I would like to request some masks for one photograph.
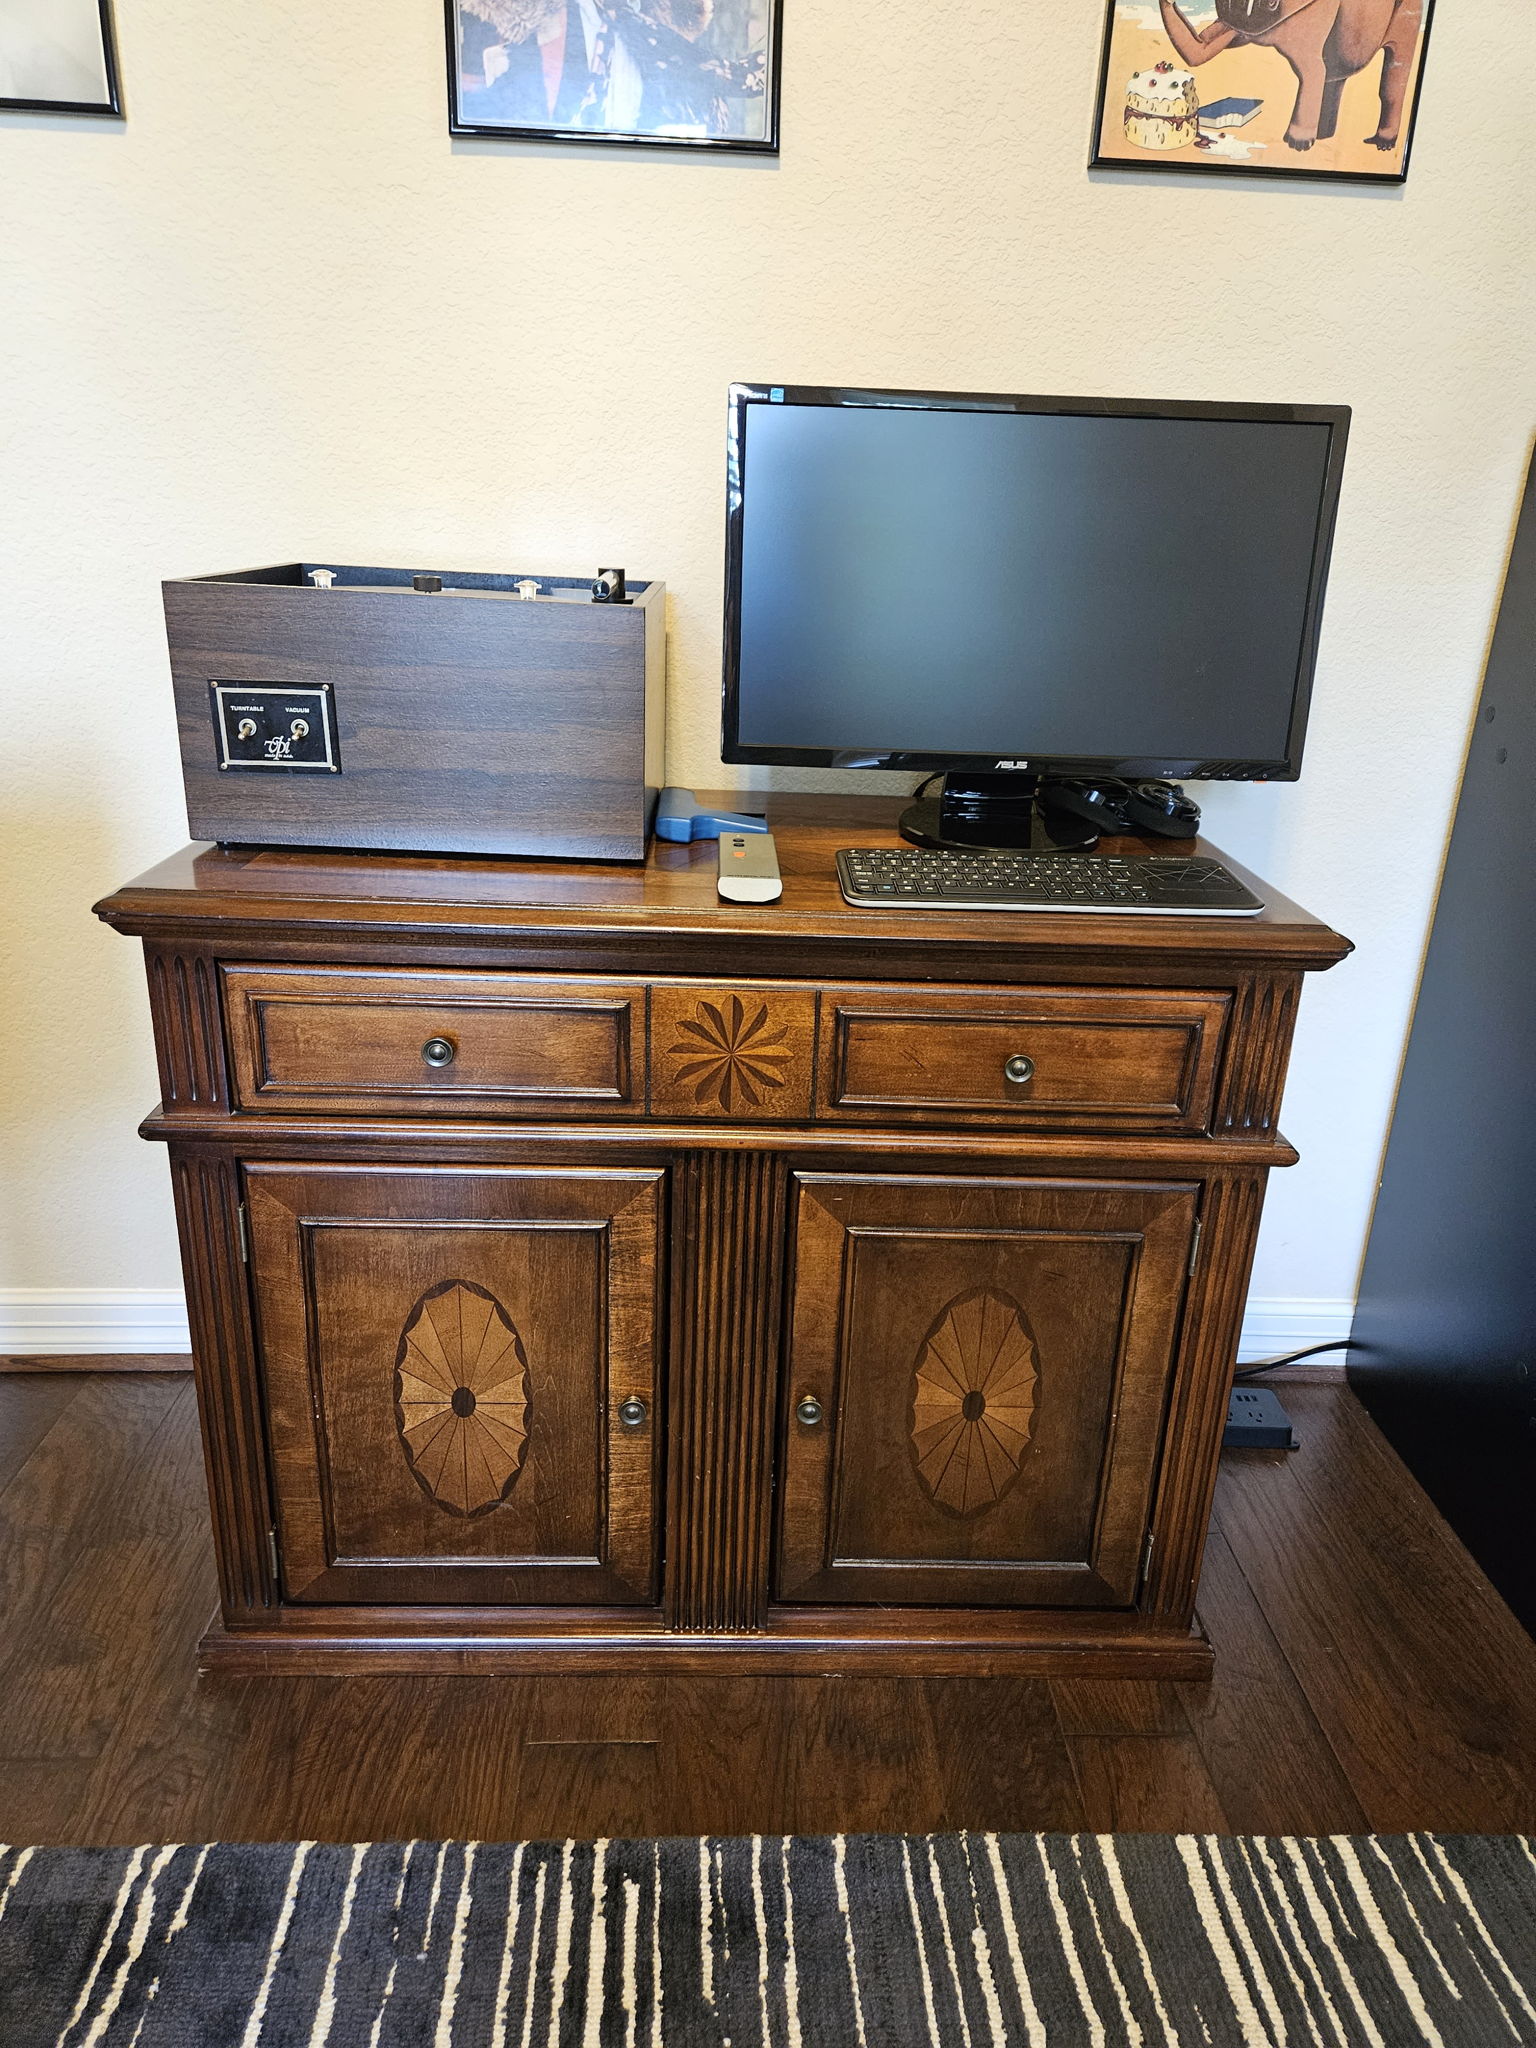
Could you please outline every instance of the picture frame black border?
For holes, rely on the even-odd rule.
[[[999,756],[870,748],[859,750],[757,745],[740,740],[740,636],[747,408],[755,403],[1055,414],[1073,416],[1326,423],[1331,431],[1284,759],[1239,764],[1158,757],[1129,762],[1106,756],[1039,756],[1039,770],[1057,776],[1125,775],[1134,778],[1165,776],[1177,780],[1295,781],[1299,780],[1352,412],[1350,406],[985,394],[736,382],[729,392],[721,754],[722,763],[935,772],[952,770],[997,771]]]
[[[0,113],[31,112],[122,120],[126,118],[122,94],[111,0],[97,0],[108,96],[104,103],[0,97]]]
[[[780,91],[784,0],[770,0],[769,73],[765,95],[768,117],[767,133],[763,139],[661,136],[617,131],[519,127],[465,121],[460,106],[457,48],[458,0],[444,0],[445,48],[450,136],[465,139],[648,148],[700,153],[770,156],[780,153]]]
[[[1400,186],[1406,182],[1419,114],[1435,11],[1435,0],[1426,0],[1417,79],[1399,168],[1391,172],[1321,170],[1300,164],[1207,161],[1191,162],[1160,162],[1150,155],[1146,161],[1101,154],[1103,125],[1108,93],[1108,75],[1117,0],[1105,0],[1105,20],[1101,43],[1099,75],[1088,169],[1127,171],[1137,175],[1269,179],[1285,182],[1317,182],[1357,184],[1369,187]]]

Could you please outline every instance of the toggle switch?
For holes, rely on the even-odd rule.
[[[255,720],[247,717],[241,719],[237,729],[240,740],[247,740],[255,736],[257,728]]]
[[[306,737],[310,730],[309,722],[301,718],[297,718],[292,721],[290,728],[291,739],[297,741]]]

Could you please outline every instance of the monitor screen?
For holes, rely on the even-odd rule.
[[[1299,757],[1348,414],[1345,408],[1143,405],[737,387],[733,394],[726,662],[725,759],[885,765],[1133,768],[1144,773],[1294,776]]]

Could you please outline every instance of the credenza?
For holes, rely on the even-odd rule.
[[[1200,1676],[1211,1668],[1194,1597],[1266,1175],[1296,1159],[1276,1125],[1302,976],[1342,959],[1348,942],[1258,881],[1269,908],[1258,919],[854,910],[838,894],[835,849],[895,842],[895,802],[787,795],[768,802],[786,887],[774,906],[726,906],[714,892],[714,845],[660,845],[636,867],[192,846],[97,906],[108,924],[143,939],[163,1096],[143,1132],[168,1146],[180,1232],[222,1601],[203,1661],[265,1670],[659,1668]]]

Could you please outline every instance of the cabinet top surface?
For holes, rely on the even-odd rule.
[[[900,798],[700,791],[706,801],[765,804],[785,886],[780,901],[759,907],[724,903],[717,895],[715,841],[678,845],[655,840],[645,863],[621,864],[317,850],[305,848],[188,846],[100,902],[96,913],[120,930],[140,935],[247,927],[323,930],[383,938],[430,932],[436,937],[632,933],[856,946],[958,946],[970,950],[1213,955],[1315,968],[1329,967],[1352,950],[1348,941],[1206,842],[1100,841],[1105,853],[1216,853],[1267,902],[1257,918],[1226,918],[860,909],[845,903],[837,882],[834,853],[849,845],[899,845]]]

